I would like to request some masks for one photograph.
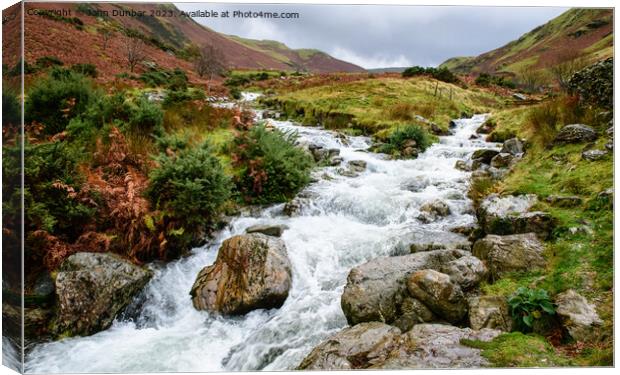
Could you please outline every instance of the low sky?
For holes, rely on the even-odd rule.
[[[335,5],[308,5],[212,4],[186,3],[177,5],[180,10],[230,11],[231,18],[194,18],[200,23],[219,32],[255,39],[268,39],[280,41],[292,48],[317,48],[333,56],[368,68],[413,66],[411,65],[436,66],[450,57],[476,55],[501,46],[564,12],[568,8],[550,7],[485,7],[429,6]],[[256,12],[299,13],[299,19],[240,18],[232,16],[235,10]]]

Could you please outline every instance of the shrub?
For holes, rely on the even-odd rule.
[[[415,66],[405,69],[402,73],[402,77],[410,77],[427,74],[426,73],[426,68],[419,66]]]
[[[525,332],[529,332],[533,330],[536,322],[538,321],[544,324],[544,320],[550,316],[555,314],[555,309],[546,290],[542,289],[533,289],[520,287],[513,295],[509,297],[508,302],[511,314],[518,330]]]
[[[7,75],[12,77],[21,76],[22,72],[22,60],[19,60],[7,73]],[[29,64],[27,61],[23,61],[24,67],[24,74],[31,74],[37,72],[38,68],[34,65]]]
[[[50,73],[49,77],[38,82],[29,93],[26,103],[26,122],[36,121],[42,123],[46,134],[55,134],[63,131],[71,119],[82,114],[93,100],[100,95],[83,75],[64,69],[54,68]]]
[[[310,156],[295,146],[296,133],[284,133],[277,130],[269,131],[262,125],[258,125],[243,133],[235,139],[232,146],[234,165],[238,170],[236,181],[239,189],[247,200],[257,203],[283,202],[291,198],[310,182],[310,171],[314,164]]]
[[[429,75],[434,78],[441,81],[449,83],[459,83],[459,78],[446,68],[435,68],[431,67],[427,68],[419,66],[415,66],[406,69],[401,75],[405,78],[410,77],[422,75]]]
[[[48,68],[54,66],[61,66],[64,64],[61,60],[54,56],[44,56],[38,59],[37,59],[35,64],[37,68]]]
[[[406,148],[406,144],[411,140],[415,141],[416,145],[415,148],[421,151],[425,150],[432,144],[427,132],[417,125],[407,125],[398,128],[389,135],[387,139],[387,142],[380,147],[379,152],[390,154],[399,154]]]
[[[71,70],[89,77],[96,78],[98,73],[95,65],[87,63],[83,63],[81,64],[74,64],[71,68]]]
[[[159,135],[163,134],[163,112],[159,105],[151,102],[142,96],[135,104],[129,104],[128,130],[131,132],[135,132],[148,135],[149,134]]]
[[[18,96],[11,91],[5,86],[2,93],[2,121],[3,125],[9,125],[18,126],[21,122],[21,104]]]
[[[146,191],[146,195],[155,207],[161,210],[178,222],[178,228],[191,233],[214,223],[223,205],[231,195],[231,181],[225,174],[220,162],[213,154],[209,146],[206,143],[198,147],[190,149],[183,149],[172,155],[161,153],[156,159],[160,166],[152,170],[149,176],[149,186]]]
[[[475,82],[477,85],[484,86],[488,86],[492,84],[503,87],[514,89],[516,86],[514,82],[510,80],[505,79],[504,77],[496,76],[491,75],[487,73],[482,73],[476,78]]]

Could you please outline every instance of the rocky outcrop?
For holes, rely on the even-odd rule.
[[[569,90],[579,95],[581,101],[587,104],[598,106],[610,110],[613,108],[613,57],[608,58],[608,59],[601,61],[574,74],[569,81]]]
[[[142,289],[152,276],[151,272],[109,253],[76,253],[67,258],[62,264],[56,277],[55,283],[57,299],[57,313],[54,324],[54,331],[60,335],[89,335],[108,328],[112,323],[117,314],[121,312],[132,300],[135,295]]]
[[[439,316],[452,323],[457,323],[464,317],[467,312],[467,306],[465,298],[461,289],[457,284],[453,283],[448,275],[432,270],[421,270],[415,272],[408,278],[407,285],[409,293],[414,297],[429,307],[429,309]]]
[[[485,198],[481,203],[477,213],[482,229],[489,234],[507,235],[512,234],[535,233],[544,238],[549,238],[555,226],[556,222],[554,218],[547,213],[538,211],[527,212],[537,201],[537,197],[533,195],[509,196],[501,197],[495,194],[492,194]]]
[[[299,365],[298,370],[330,370],[363,369],[381,364],[387,358],[388,354],[399,346],[401,332],[398,328],[377,322],[359,324],[346,328],[332,336],[327,340],[316,347],[312,351]]]
[[[255,309],[280,307],[286,300],[292,282],[291,269],[284,242],[277,238],[257,233],[235,236],[225,240],[219,250],[217,258],[214,264],[200,271],[190,292],[193,304],[196,309],[232,315],[243,314]]]
[[[609,152],[605,150],[587,150],[582,153],[582,158],[589,161],[597,161],[603,159]]]
[[[405,299],[411,297],[407,289],[407,281],[409,276],[419,270],[431,269],[446,273],[451,277],[450,270],[446,265],[453,261],[466,256],[472,256],[469,252],[461,250],[434,250],[401,256],[377,258],[352,269],[348,276],[341,300],[341,306],[349,324],[354,324],[371,321],[378,321],[388,323],[394,322],[402,313],[402,307]]]
[[[562,324],[566,329],[572,338],[578,341],[596,341],[598,334],[597,328],[603,323],[596,311],[595,306],[591,304],[582,296],[577,293],[573,290],[569,290],[556,296],[555,300],[557,307],[556,312],[560,318]]]
[[[519,139],[515,137],[507,140],[503,143],[500,153],[506,153],[510,154],[514,156],[521,155],[524,153],[524,146],[523,142]]]
[[[440,324],[420,324],[402,335],[397,328],[380,323],[372,323],[362,323],[345,329],[335,334],[319,345],[303,360],[298,369],[307,370],[382,369],[446,368],[476,368],[488,365],[487,361],[480,355],[480,350],[468,347],[460,343],[463,339],[489,341],[502,333],[498,330],[484,329],[479,331]]]
[[[313,144],[307,146],[316,163],[330,163],[331,159],[339,156],[340,150],[336,148],[327,149],[322,146],[317,145]]]
[[[481,356],[481,350],[468,347],[461,343],[464,339],[488,342],[502,333],[498,330],[484,329],[477,331],[467,328],[461,328],[448,325],[436,324],[421,324],[415,326],[408,332],[401,336],[402,343],[397,349],[392,351],[384,361],[370,367],[374,369],[398,369],[451,368],[476,368],[488,366],[487,360]]]
[[[594,129],[589,126],[581,124],[571,124],[563,127],[559,132],[555,139],[554,143],[559,144],[577,143],[590,142],[596,140],[597,134]]]
[[[517,160],[514,155],[513,155],[509,153],[499,153],[491,159],[490,166],[496,168],[508,168],[512,166]]]
[[[506,298],[502,296],[479,296],[468,299],[469,323],[471,328],[475,330],[486,328],[494,329],[506,332],[510,332],[512,330],[513,322],[509,310]]]
[[[441,321],[441,319],[437,316],[423,303],[417,299],[412,297],[404,297],[403,301],[400,307],[400,315],[390,324],[397,327],[403,332],[409,331],[414,326],[418,324]]]
[[[487,275],[487,268],[481,260],[474,256],[467,255],[448,262],[441,267],[441,271],[450,275],[450,279],[465,291],[473,288],[479,284]]]
[[[289,228],[285,225],[263,225],[259,224],[255,225],[246,228],[246,233],[250,234],[251,233],[261,233],[269,236],[280,237],[286,228],[287,229]]]
[[[484,261],[492,278],[496,280],[503,274],[507,272],[524,271],[530,271],[546,267],[546,262],[542,255],[545,247],[534,233],[528,233],[503,236],[495,235],[487,235],[486,237],[475,242],[472,251],[473,255]]]
[[[474,152],[471,157],[472,161],[477,161],[481,163],[489,165],[494,157],[499,154],[499,151],[490,149],[481,149],[474,151]]]

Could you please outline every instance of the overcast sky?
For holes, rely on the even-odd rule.
[[[568,8],[550,7],[471,7],[441,6],[317,5],[304,5],[214,4],[186,3],[176,5],[182,10],[212,10],[220,12],[228,10],[275,12],[299,12],[299,19],[194,18],[200,23],[219,32],[255,39],[268,39],[280,41],[292,48],[317,48],[333,56],[367,68],[421,65],[434,67],[450,57],[476,55],[501,46],[564,12]]]

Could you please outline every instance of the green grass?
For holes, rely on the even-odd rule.
[[[503,194],[536,194],[540,200],[533,209],[549,212],[558,222],[552,239],[546,243],[545,256],[548,263],[546,269],[540,271],[508,274],[494,283],[483,283],[482,290],[487,295],[509,296],[520,287],[545,288],[552,296],[572,288],[594,303],[604,323],[599,329],[602,339],[599,343],[591,344],[585,349],[568,357],[559,362],[557,357],[532,338],[518,334],[504,335],[484,347],[484,355],[497,366],[541,366],[541,359],[559,365],[578,365],[587,366],[612,364],[613,300],[613,211],[612,202],[598,197],[599,193],[613,186],[613,159],[611,154],[601,160],[592,162],[582,159],[581,154],[589,146],[585,144],[559,145],[551,146],[530,122],[530,112],[538,108],[532,106],[508,109],[496,112],[491,117],[498,124],[494,132],[513,132],[517,135],[528,139],[530,145],[525,156],[503,180],[492,189]],[[582,199],[582,205],[566,208],[553,206],[544,200],[550,195],[577,196]],[[598,125],[583,118],[580,122],[592,125],[603,135],[606,124]],[[592,145],[597,149],[603,149],[607,139],[602,136]],[[530,345],[538,348],[535,353],[522,356],[519,351],[528,349]],[[582,228],[586,226],[588,230],[571,233],[570,228]]]
[[[323,123],[326,127],[337,128],[355,128],[369,134],[373,134],[383,137],[388,135],[392,129],[400,125],[415,123],[407,117],[413,118],[415,114],[422,115],[443,128],[447,128],[449,121],[460,116],[461,112],[474,113],[483,113],[502,106],[502,100],[489,92],[464,89],[458,86],[423,77],[410,78],[412,79],[382,78],[362,80],[340,84],[336,81],[329,84],[282,94],[271,100],[272,104],[279,105],[287,115],[308,124]],[[411,108],[411,116],[390,116],[390,108],[404,104]],[[437,96],[434,95],[437,86]]]
[[[533,334],[526,335],[519,332],[515,332],[500,335],[489,342],[463,339],[461,344],[482,350],[482,356],[486,358],[493,367],[558,367],[574,365],[570,360],[557,354],[554,349],[543,337]]]

